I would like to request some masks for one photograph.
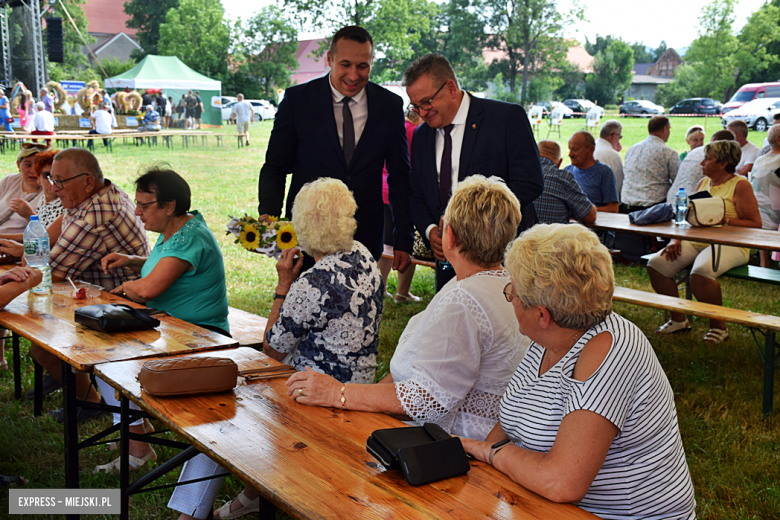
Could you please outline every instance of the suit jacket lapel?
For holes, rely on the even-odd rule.
[[[370,138],[366,136],[371,136],[374,129],[381,118],[376,100],[377,96],[371,96],[369,88],[373,86],[370,82],[366,84],[365,91],[368,112],[367,119],[359,140],[350,165],[350,169],[356,165],[360,155],[369,145]]]
[[[339,140],[333,105],[333,98],[329,80],[329,74],[321,79],[315,81],[320,81],[319,88],[319,95],[316,104],[320,113],[323,127],[342,162],[346,168],[346,165],[343,156],[343,151]]]
[[[478,133],[481,129],[482,111],[480,100],[467,93],[470,97],[470,105],[463,137],[460,159],[458,170],[458,177],[460,181],[466,178],[470,161]]]

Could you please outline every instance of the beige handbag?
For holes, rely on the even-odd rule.
[[[237,385],[238,365],[231,359],[212,357],[184,357],[146,361],[143,365],[138,378],[143,390],[151,395],[160,396],[179,396],[223,392],[233,388]]]
[[[702,198],[688,201],[686,221],[692,226],[709,227],[720,225],[725,221],[725,201],[720,197]]]

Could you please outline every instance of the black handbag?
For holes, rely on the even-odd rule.
[[[406,427],[377,430],[367,439],[366,449],[373,456],[388,470],[401,469],[408,483],[412,485],[419,485],[465,474],[470,468],[467,457],[459,438],[452,437],[438,425],[426,422],[423,427]]]
[[[137,309],[125,304],[112,304],[99,304],[82,307],[75,310],[75,321],[91,329],[106,333],[148,330],[160,326],[160,321],[150,316],[165,312],[153,308]]]

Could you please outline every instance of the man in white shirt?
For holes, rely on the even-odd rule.
[[[43,102],[41,101],[36,103],[37,112],[33,120],[33,125],[35,129],[31,133],[31,135],[53,135],[54,133],[55,124],[54,115],[50,112],[46,110]],[[51,139],[46,141],[50,143]]]
[[[623,149],[620,141],[622,138],[622,124],[616,120],[608,120],[602,126],[600,132],[600,136],[596,141],[595,151],[593,155],[595,159],[610,167],[614,175],[617,186],[618,196],[621,192],[623,183],[623,162],[619,152]]]
[[[113,131],[113,127],[116,126],[114,119],[109,110],[111,101],[107,100],[101,104],[100,109],[96,110],[90,118],[92,128],[89,133],[90,134],[110,135]],[[103,139],[104,146],[108,146],[108,139]]]
[[[249,127],[250,123],[254,118],[254,110],[250,102],[244,100],[243,94],[239,93],[237,96],[237,102],[232,106],[231,119],[235,124],[239,135],[243,134],[246,146],[250,146],[249,137]]]
[[[735,137],[741,148],[742,156],[740,161],[736,168],[736,173],[745,177],[747,177],[760,153],[761,149],[747,140],[749,129],[746,123],[740,120],[735,120],[728,124],[727,129],[734,133]]]

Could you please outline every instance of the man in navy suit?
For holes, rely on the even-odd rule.
[[[382,173],[385,162],[388,170],[389,198],[394,220],[395,255],[393,268],[403,272],[409,265],[413,242],[413,229],[408,205],[410,168],[402,99],[380,86],[368,81],[374,55],[373,42],[369,33],[361,27],[351,26],[340,29],[334,36],[327,57],[330,70],[328,75],[288,89],[276,115],[266,154],[266,161],[260,172],[258,194],[260,215],[281,215],[286,176],[292,174],[286,205],[286,217],[290,217],[294,200],[303,185],[322,177],[336,178],[344,182],[353,193],[358,207],[355,216],[358,224],[354,239],[365,245],[377,260],[381,257],[383,246],[384,205],[382,199]],[[308,260],[303,267],[314,263]]]
[[[440,221],[455,185],[470,175],[498,176],[503,179],[521,203],[522,219],[519,231],[523,231],[537,223],[533,202],[541,193],[544,185],[539,154],[526,113],[519,105],[474,97],[460,89],[456,76],[449,62],[440,54],[432,53],[417,59],[405,72],[403,82],[410,100],[409,108],[419,114],[425,122],[415,132],[411,150],[412,164],[410,209],[413,221],[419,232],[428,240],[437,259],[436,277],[437,291],[456,274],[446,261],[442,249]]]

